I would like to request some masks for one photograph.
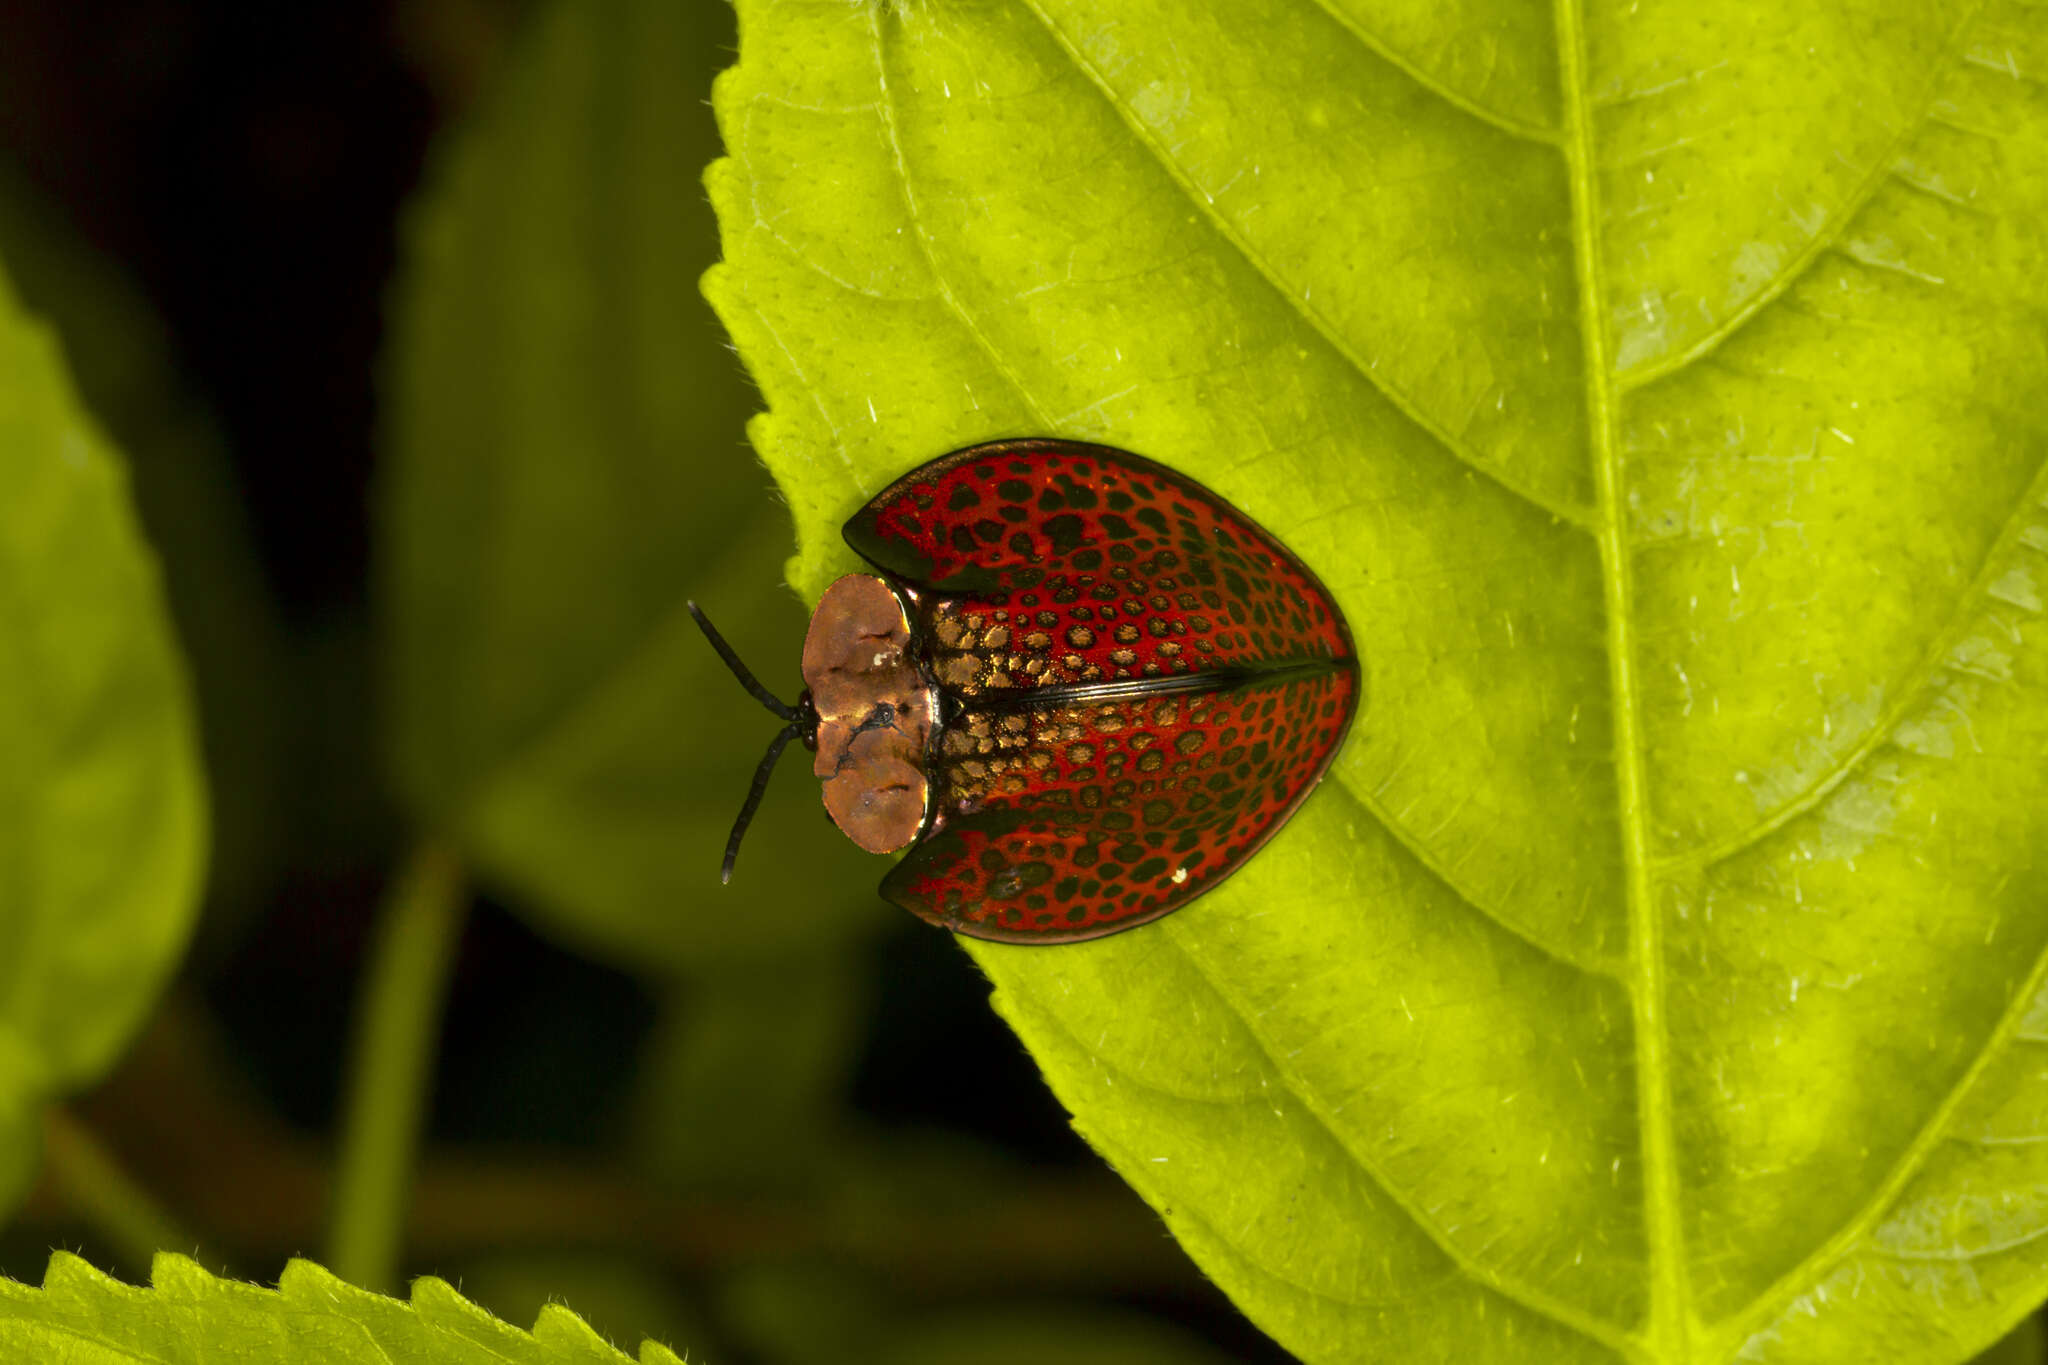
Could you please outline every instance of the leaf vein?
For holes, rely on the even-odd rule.
[[[1928,1156],[1949,1135],[1944,1131],[2004,1045],[2023,1035],[2023,1024],[2048,980],[2048,945],[2044,945],[1972,1062],[1929,1115],[1883,1181],[1876,1187],[1861,1214],[1770,1286],[1745,1309],[1724,1319],[1720,1332],[1724,1345],[1718,1354],[1728,1356],[1831,1267],[1854,1251],[1879,1222]]]
[[[889,64],[879,15],[880,5],[866,8],[879,92],[878,104],[889,142],[889,148],[913,234],[941,299],[1031,414],[1040,429],[1054,435],[1046,411],[957,296],[940,265],[921,213],[899,131],[899,121],[888,73]]]
[[[1198,214],[1290,311],[1295,315],[1354,372],[1439,445],[1449,456],[1545,514],[1586,530],[1590,524],[1588,511],[1544,494],[1479,453],[1422,410],[1421,406],[1364,360],[1317,309],[1290,290],[1272,267],[1222,215],[1153,133],[1143,125],[1095,67],[1043,9],[1040,0],[1022,0],[1072,65],[1087,79]]]
[[[1659,1353],[1678,1359],[1689,1354],[1692,1321],[1671,1090],[1662,927],[1650,875],[1647,776],[1638,691],[1633,591],[1627,508],[1616,412],[1621,397],[1608,348],[1608,301],[1602,249],[1599,181],[1587,63],[1584,0],[1557,0],[1554,11],[1567,136],[1565,150],[1571,190],[1574,267],[1579,287],[1581,345],[1599,517],[1594,530],[1600,553],[1619,829],[1624,866],[1631,1008],[1650,1301],[1648,1333]]]
[[[1940,54],[1930,63],[1917,115],[1903,120],[1882,154],[1873,158],[1863,177],[1803,247],[1772,278],[1748,300],[1687,348],[1617,373],[1616,382],[1619,392],[1628,393],[1665,377],[1719,348],[1801,278],[1838,240],[1891,175],[1905,146],[1933,117],[1935,103],[1944,75],[1960,53],[1964,37],[1982,0],[1971,0],[1963,9]]]
[[[1593,957],[1587,957],[1545,940],[1461,886],[1428,848],[1382,804],[1374,793],[1361,789],[1349,774],[1339,774],[1335,785],[1456,900],[1504,932],[1559,963],[1590,975],[1619,977],[1620,964]]]
[[[1202,980],[1233,1012],[1279,1083],[1313,1121],[1448,1258],[1475,1283],[1523,1307],[1546,1316],[1619,1353],[1634,1356],[1640,1347],[1623,1328],[1538,1290],[1517,1283],[1470,1257],[1426,1211],[1388,1176],[1371,1157],[1356,1148],[1314,1098],[1314,1088],[1290,1072],[1279,1053],[1257,1028],[1258,1015],[1228,988],[1229,974],[1216,972],[1186,944],[1174,925],[1167,925],[1165,937]]]
[[[1393,66],[1428,91],[1475,118],[1504,133],[1520,139],[1555,145],[1559,137],[1558,130],[1527,122],[1487,108],[1471,98],[1454,90],[1413,62],[1348,14],[1338,11],[1329,0],[1309,0],[1312,4],[1375,56]]]
[[[2015,511],[1989,550],[1979,571],[1943,625],[1935,631],[1926,650],[1900,681],[1896,698],[1859,741],[1800,792],[1737,833],[1708,846],[1659,859],[1660,872],[1694,865],[1702,869],[1718,864],[1758,844],[1795,819],[1813,809],[1895,735],[1898,726],[1924,704],[1936,678],[1946,670],[1971,671],[1966,660],[1950,663],[1948,658],[1967,633],[1981,622],[1983,603],[1996,597],[1996,588],[2013,561],[2029,544],[2028,536],[2048,502],[2048,457],[2044,457]]]

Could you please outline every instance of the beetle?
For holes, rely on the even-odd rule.
[[[844,527],[846,541],[878,572],[849,574],[827,587],[802,647],[803,694],[785,704],[753,677],[693,601],[691,614],[746,689],[786,723],[762,760],[725,850],[725,880],[780,754],[793,739],[811,750],[829,816],[863,850],[908,853],[881,881],[881,894],[933,923],[972,937],[1023,943],[1070,943],[1133,928],[1178,909],[1223,880],[1283,824],[1326,774],[1359,706],[1363,678],[1348,626],[1328,590],[1296,556],[1226,500],[1168,466],[1121,449],[1048,438],[1022,438],[962,448],[914,469],[867,503]]]

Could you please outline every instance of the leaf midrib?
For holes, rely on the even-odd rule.
[[[1645,1340],[1652,1353],[1667,1359],[1686,1359],[1692,1328],[1671,1107],[1662,932],[1652,891],[1641,709],[1637,685],[1626,501],[1616,437],[1615,392],[1608,348],[1606,289],[1598,225],[1601,221],[1592,121],[1585,68],[1583,0],[1556,0],[1555,17],[1572,213],[1571,232],[1580,306],[1580,329],[1597,500],[1595,522],[1605,605],[1614,755],[1625,880],[1628,970],[1623,978],[1631,1001],[1650,1302]]]

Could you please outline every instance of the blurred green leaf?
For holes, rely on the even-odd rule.
[[[280,780],[291,714],[277,611],[256,561],[251,533],[217,427],[183,383],[163,323],[115,266],[95,252],[13,165],[0,160],[0,256],[8,261],[24,306],[55,328],[84,405],[104,426],[126,456],[138,516],[161,557],[165,592],[193,675],[209,789],[211,843],[207,891],[211,902],[247,912],[269,891],[284,840],[279,813],[289,808]]]
[[[120,457],[79,405],[51,331],[26,316],[0,277],[0,534],[0,830],[0,1211],[11,1207],[29,1170],[34,1128],[42,1101],[95,1079],[111,1064],[155,999],[187,942],[204,871],[205,808],[194,721],[153,558],[136,527]]]
[[[275,1290],[216,1278],[185,1257],[167,1254],[157,1257],[148,1290],[109,1280],[73,1255],[53,1254],[40,1290],[0,1279],[0,1350],[9,1360],[63,1361],[70,1365],[135,1362],[169,1365],[239,1359],[289,1365],[385,1365],[397,1361],[439,1364],[622,1362],[632,1359],[604,1342],[570,1311],[554,1305],[542,1309],[530,1335],[504,1324],[466,1300],[443,1281],[426,1276],[414,1281],[409,1303],[351,1287],[310,1261],[291,1261]],[[644,1365],[676,1365],[680,1358],[664,1347],[647,1341],[636,1358]]]
[[[723,1320],[751,1356],[773,1365],[1071,1365],[1227,1365],[1229,1358],[1183,1332],[1136,1313],[1052,1304],[955,1309],[933,1312],[897,1303],[891,1287],[864,1276],[821,1266],[750,1267],[731,1275],[721,1287],[718,1306]]]
[[[772,1365],[854,1365],[867,1359],[892,1322],[894,1310],[889,1294],[870,1277],[832,1265],[780,1263],[737,1267],[717,1288],[717,1312],[727,1331],[751,1357]]]
[[[1281,535],[1337,592],[1371,671],[1370,703],[1324,791],[1231,884],[1157,927],[1068,949],[971,945],[1008,1016],[1085,1132],[1253,1318],[1308,1360],[1959,1360],[2009,1326],[2048,1286],[2048,1001],[2040,850],[2048,840],[2048,651],[2043,638],[2048,352],[2048,29],[2024,6],[1709,7],[1686,15],[1514,11],[1501,0],[1404,7],[1210,0],[849,5],[830,0],[741,0],[742,60],[714,97],[731,157],[710,172],[726,257],[706,285],[770,402],[751,432],[795,509],[805,592],[855,564],[837,529],[868,495],[922,460],[976,440],[1038,432],[1113,442],[1183,467]]]
[[[633,1135],[639,1167],[673,1186],[714,1184],[726,1192],[736,1188],[785,1189],[830,1178],[829,1159],[845,1155],[842,1109],[868,1002],[865,960],[842,952],[779,956],[766,964],[737,964],[669,994],[636,1071],[639,1092]]]
[[[1974,1365],[2041,1365],[2048,1360],[2048,1331],[2044,1331],[2041,1318],[2037,1314],[2024,1320],[2011,1332],[1990,1349],[1975,1358]]]
[[[1229,1358],[1185,1333],[1134,1314],[1100,1310],[1006,1308],[979,1313],[952,1313],[893,1332],[891,1340],[869,1358],[876,1365],[1040,1365],[1048,1361],[1066,1365],[1228,1365]]]
[[[754,404],[695,285],[715,243],[697,174],[716,143],[704,92],[731,16],[720,6],[643,0],[542,5],[492,96],[445,154],[415,222],[390,361],[389,470],[382,497],[384,594],[389,626],[391,761],[417,819],[448,834],[561,936],[639,968],[850,936],[878,921],[877,868],[826,831],[814,786],[792,773],[776,786],[731,888],[716,880],[724,838],[775,722],[739,689],[686,616],[684,599],[697,597],[772,685],[792,691],[805,614],[779,583],[789,530],[763,474],[741,456],[743,417]]]

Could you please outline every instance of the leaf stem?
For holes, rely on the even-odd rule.
[[[343,1134],[331,1209],[328,1263],[337,1274],[359,1286],[382,1292],[394,1291],[415,1152],[448,971],[466,908],[463,868],[453,849],[429,840],[416,849],[386,896],[359,996],[344,1110]]]
[[[1626,976],[1631,996],[1649,1291],[1647,1341],[1659,1358],[1686,1359],[1692,1330],[1671,1103],[1662,934],[1650,869],[1648,788],[1636,667],[1626,492],[1616,436],[1618,397],[1608,342],[1609,309],[1601,250],[1601,213],[1586,62],[1583,0],[1556,0],[1556,21],[1574,229],[1573,240],[1598,505],[1595,529],[1604,583],[1615,767],[1626,880],[1629,969]]]
[[[133,1178],[91,1127],[62,1106],[50,1105],[44,1115],[44,1175],[69,1209],[105,1237],[112,1251],[139,1272],[146,1272],[158,1251],[173,1250],[193,1254],[198,1244],[141,1183]]]

